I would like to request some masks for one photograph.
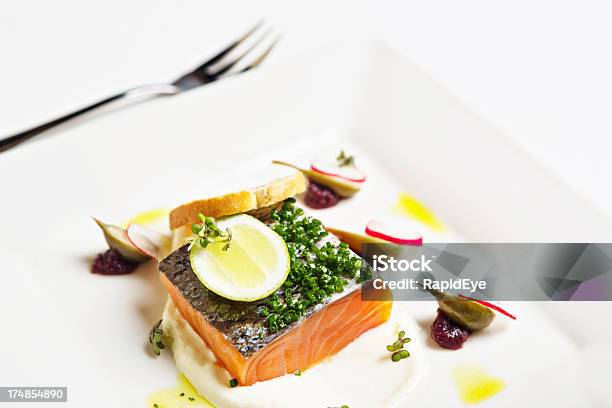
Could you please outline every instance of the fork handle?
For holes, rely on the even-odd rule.
[[[50,129],[102,107],[121,100],[140,100],[153,97],[167,95],[173,95],[179,92],[178,88],[172,85],[146,85],[137,87],[109,97],[45,123],[0,140],[0,153],[8,150],[16,146],[33,138]]]

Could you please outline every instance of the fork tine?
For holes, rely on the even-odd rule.
[[[214,77],[219,77],[227,72],[232,68],[239,62],[244,59],[244,57],[248,54],[259,45],[271,34],[272,30],[268,29],[266,32],[251,45],[238,56],[226,64],[221,68],[213,72],[209,71],[211,75],[216,76]]]
[[[248,65],[240,70],[240,73],[248,71],[258,66],[263,60],[267,58],[267,57],[275,46],[280,40],[281,36],[279,34],[268,47],[261,55]]]
[[[260,21],[254,26],[239,38],[222,50],[217,54],[202,64],[202,65],[195,69],[195,71],[199,71],[204,70],[220,61],[222,59],[242,43],[261,27],[264,21]]]

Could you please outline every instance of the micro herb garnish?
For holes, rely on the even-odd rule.
[[[336,159],[337,165],[340,167],[349,166],[353,166],[355,162],[354,157],[355,156],[347,156],[344,151],[342,149]]]
[[[235,378],[233,378],[229,380],[229,386],[232,388],[237,387],[238,383],[238,380]]]
[[[161,326],[162,321],[161,319],[151,328],[149,335],[149,342],[152,346],[153,351],[155,355],[160,356],[161,350],[165,348],[165,343],[166,337],[163,332],[160,326]]]
[[[393,344],[387,345],[386,349],[392,353],[391,358],[392,362],[399,362],[400,360],[408,358],[410,355],[409,351],[404,349],[404,345],[410,342],[412,339],[405,337],[405,331],[401,330],[398,334],[398,339]]]
[[[194,245],[199,244],[202,248],[206,248],[211,243],[226,243],[221,250],[226,251],[229,249],[232,237],[231,230],[227,227],[225,231],[219,229],[214,218],[212,217],[208,217],[200,213],[197,215],[201,222],[192,224],[191,230],[194,235],[190,240],[189,251]]]
[[[274,295],[269,296],[259,312],[261,316],[266,317],[266,323],[270,332],[275,332],[298,320],[306,312],[309,307],[321,303],[335,293],[343,292],[348,279],[354,279],[362,270],[362,260],[351,252],[346,243],[319,242],[328,234],[319,220],[305,216],[302,209],[294,206],[296,199],[287,199],[279,211],[273,211],[271,215],[271,228],[283,238],[287,245],[290,259],[290,272],[282,287]]]
[[[301,376],[302,374],[301,370],[299,369],[294,372],[295,376]]]

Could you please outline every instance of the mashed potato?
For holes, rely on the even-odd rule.
[[[334,356],[297,376],[292,374],[247,386],[229,388],[230,374],[217,364],[214,355],[202,340],[182,317],[171,301],[167,302],[163,317],[163,330],[172,337],[171,347],[178,370],[185,375],[200,394],[217,406],[226,408],[295,407],[339,407],[345,404],[352,408],[377,406],[394,407],[415,397],[428,379],[429,368],[418,340],[419,327],[403,305],[396,303],[390,318],[387,322],[365,333]],[[393,363],[385,347],[397,339],[397,333],[401,329],[414,340],[406,345],[412,357],[397,363]]]

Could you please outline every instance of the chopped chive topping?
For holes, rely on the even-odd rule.
[[[303,209],[294,206],[295,199],[287,199],[279,211],[273,211],[271,215],[271,228],[283,238],[287,245],[290,259],[290,272],[282,287],[267,299],[259,311],[260,315],[265,318],[269,331],[275,332],[298,320],[311,306],[321,303],[332,295],[343,291],[349,279],[358,279],[367,278],[370,272],[360,258],[350,251],[347,244],[343,243],[336,245],[329,241],[322,245],[320,241],[328,234],[319,220],[304,215]]]
[[[392,344],[386,346],[387,351],[392,352],[391,359],[394,362],[399,362],[400,360],[408,358],[410,355],[409,351],[404,349],[404,345],[410,342],[412,339],[404,337],[406,332],[402,330],[398,334],[398,339]]]
[[[225,231],[219,229],[214,218],[212,217],[208,217],[200,213],[199,212],[198,217],[202,223],[193,223],[191,229],[193,234],[194,234],[190,241],[189,250],[198,243],[202,248],[206,248],[211,243],[225,243],[222,249],[226,251],[229,249],[232,237],[231,231],[228,227]]]
[[[231,378],[229,382],[229,386],[232,388],[237,387],[238,383],[238,380],[235,378]]]

